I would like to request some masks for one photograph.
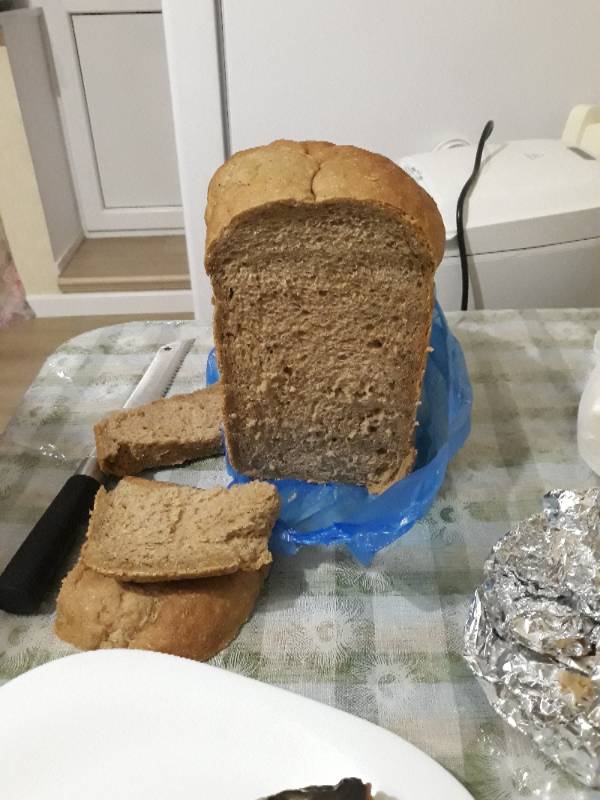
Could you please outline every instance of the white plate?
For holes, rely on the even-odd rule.
[[[0,796],[5,800],[101,800],[134,799],[251,800],[289,788],[336,782],[344,777],[356,776],[373,784],[373,790],[396,800],[467,800],[472,797],[450,774],[418,749],[387,731],[355,717],[288,692],[213,667],[170,656],[131,650],[113,650],[78,654],[55,661],[24,674],[0,689]]]

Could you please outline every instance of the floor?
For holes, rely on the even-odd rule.
[[[138,317],[130,315],[124,316],[69,317],[61,318],[45,318],[19,321],[0,331],[0,361],[2,378],[0,382],[0,432],[4,431],[7,424],[18,405],[22,396],[33,380],[47,357],[64,341],[81,333],[100,327],[138,319],[171,319],[192,318],[192,314],[157,314]]]
[[[190,284],[184,235],[168,236],[119,237],[84,239],[59,277],[59,286],[62,292],[127,291],[171,289],[190,289]]]

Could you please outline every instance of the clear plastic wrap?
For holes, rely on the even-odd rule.
[[[271,541],[271,549],[291,555],[304,545],[327,545],[343,543],[364,564],[370,563],[376,552],[404,534],[429,510],[443,481],[449,461],[465,442],[470,432],[472,392],[462,349],[449,330],[441,308],[435,304],[430,342],[432,350],[429,355],[423,385],[416,438],[417,459],[414,471],[380,495],[370,495],[365,487],[342,484],[319,484],[289,479],[272,481],[278,488],[282,504],[280,516]],[[209,355],[206,374],[207,384],[217,382],[219,375],[214,349]],[[235,483],[249,480],[236,472],[227,461],[227,468]]]
[[[578,449],[581,456],[592,470],[600,476],[600,330],[595,336],[593,349],[594,367],[589,376],[580,400],[578,412],[577,427],[577,433]]]

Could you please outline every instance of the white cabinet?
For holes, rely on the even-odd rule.
[[[504,0],[500,2],[429,0],[372,3],[365,0],[304,0],[290,3],[279,0],[163,0],[175,111],[190,264],[201,264],[204,242],[202,215],[208,181],[221,156],[217,66],[220,62],[224,139],[233,151],[266,143],[276,138],[323,139],[358,145],[396,157],[426,151],[448,138],[462,136],[476,141],[487,118],[496,120],[495,141],[524,138],[559,138],[569,110],[578,103],[598,101],[598,0],[582,0],[575,4],[566,0]],[[211,319],[210,287],[201,269],[192,270],[197,317]]]
[[[40,0],[44,9],[52,53],[56,68],[62,118],[81,215],[87,233],[94,235],[113,235],[117,232],[178,232],[183,226],[172,111],[162,17],[158,0],[134,0],[119,2],[112,0]]]
[[[569,110],[576,104],[598,100],[598,0],[580,0],[575,4],[566,0],[504,0],[497,2],[474,0],[443,0],[376,2],[365,0],[305,0],[291,3],[278,0],[222,0],[232,151],[254,146],[279,138],[318,138],[363,146],[394,158],[429,150],[448,138],[460,136],[476,141],[486,120],[495,119],[494,139],[501,141],[525,138],[559,138]],[[193,4],[196,0],[170,0],[175,3]]]

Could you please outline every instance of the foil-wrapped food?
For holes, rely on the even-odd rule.
[[[600,488],[583,491],[557,490],[545,495],[543,513],[520,523],[496,544],[484,568],[484,580],[475,593],[465,626],[464,655],[473,672],[480,678],[492,706],[509,724],[531,737],[543,753],[588,786],[600,787],[600,652],[597,647],[600,636]]]

